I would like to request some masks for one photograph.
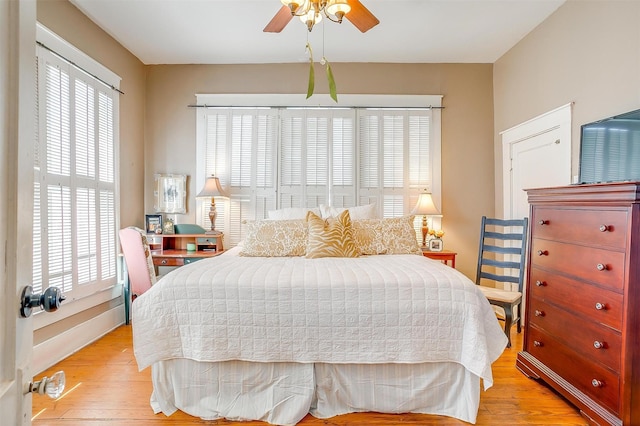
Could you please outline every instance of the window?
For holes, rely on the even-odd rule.
[[[117,251],[116,242],[117,213],[116,208],[117,190],[116,165],[118,99],[117,93],[95,78],[45,48],[37,46],[37,100],[38,132],[36,140],[34,164],[33,259],[33,290],[38,292],[50,286],[58,286],[69,299],[78,299],[115,284]]]
[[[337,207],[348,207],[375,202],[382,217],[392,217],[410,213],[421,191],[428,187],[438,201],[440,196],[439,151],[440,147],[439,112],[431,108],[311,108],[261,107],[245,108],[213,107],[198,110],[198,150],[197,185],[201,187],[207,175],[216,174],[230,194],[230,198],[216,200],[219,212],[215,227],[225,233],[227,246],[235,246],[242,239],[242,221],[266,218],[269,210],[288,207],[314,207],[320,204],[328,204]],[[198,200],[196,219],[203,227],[209,228],[208,212],[209,202]]]

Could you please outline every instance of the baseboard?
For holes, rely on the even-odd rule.
[[[56,336],[33,347],[32,370],[38,374],[103,336],[124,323],[125,316],[124,311],[124,305],[121,304],[113,308]]]

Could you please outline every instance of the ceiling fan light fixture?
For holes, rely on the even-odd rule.
[[[324,9],[328,19],[333,20],[330,15],[332,15],[336,18],[335,21],[341,23],[343,18],[346,14],[350,12],[351,8],[347,1],[348,0],[330,0]]]
[[[305,14],[300,16],[301,21],[307,26],[309,32],[311,32],[314,25],[319,23],[322,19],[322,14],[319,14],[321,13],[315,11],[314,8],[310,8],[310,10]]]
[[[279,0],[283,5],[272,19],[263,30],[265,32],[280,33],[289,22],[293,16],[304,17],[300,19],[307,27],[310,32],[314,25],[319,22],[322,16],[333,22],[340,23],[346,17],[360,32],[365,33],[381,22],[362,4],[360,0]],[[313,16],[309,16],[311,11],[315,12]]]
[[[309,0],[281,0],[282,4],[290,9],[292,16],[299,16],[297,11],[303,11],[308,4]]]

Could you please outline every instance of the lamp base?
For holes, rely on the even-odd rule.
[[[428,228],[427,219],[426,215],[423,215],[422,224],[422,229],[421,227],[422,235],[422,247],[425,248],[427,247],[426,240],[426,239],[428,232]]]
[[[205,235],[222,235],[222,232],[215,230],[207,230],[205,233]]]

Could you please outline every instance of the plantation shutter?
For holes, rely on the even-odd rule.
[[[243,221],[265,218],[268,210],[275,210],[276,202],[275,188],[277,127],[277,111],[262,109],[211,109],[205,111],[205,176],[215,175],[220,178],[221,184],[230,194],[229,198],[220,197],[216,198],[217,213],[216,228],[225,234],[225,245],[234,246],[242,240]],[[197,222],[207,229],[211,228],[208,215],[210,200],[198,200],[198,209]]]
[[[359,113],[360,149],[360,177],[359,200],[360,204],[375,202],[381,205],[382,217],[394,217],[409,213],[417,201],[418,194],[425,189],[431,191],[433,171],[431,149],[431,110],[364,110]],[[419,231],[419,220],[415,220],[414,227]]]
[[[266,218],[269,210],[291,207],[314,207],[324,204],[339,208],[376,203],[380,216],[391,217],[409,214],[415,205],[419,193],[425,189],[439,193],[439,180],[434,188],[433,178],[439,179],[439,133],[434,133],[433,113],[430,109],[302,108],[220,108],[206,108],[202,113],[206,129],[202,131],[207,175],[215,172],[231,195],[226,201],[224,225],[219,217],[215,227],[225,232],[225,244],[230,248],[242,239],[242,221]],[[208,223],[208,201],[198,211],[198,220]],[[437,151],[433,152],[434,140],[438,145]]]
[[[59,286],[68,297],[79,298],[93,293],[97,290],[115,284],[117,249],[116,245],[115,118],[116,99],[111,89],[45,49],[38,48],[37,84],[38,128],[34,162],[33,272],[34,291],[38,292],[50,286]]]
[[[355,205],[356,194],[355,177],[355,164],[354,160],[356,148],[354,131],[355,111],[351,109],[341,110],[319,109],[285,109],[281,111],[280,156],[279,208],[290,207],[315,207],[321,204],[331,204],[336,207],[351,206]]]

